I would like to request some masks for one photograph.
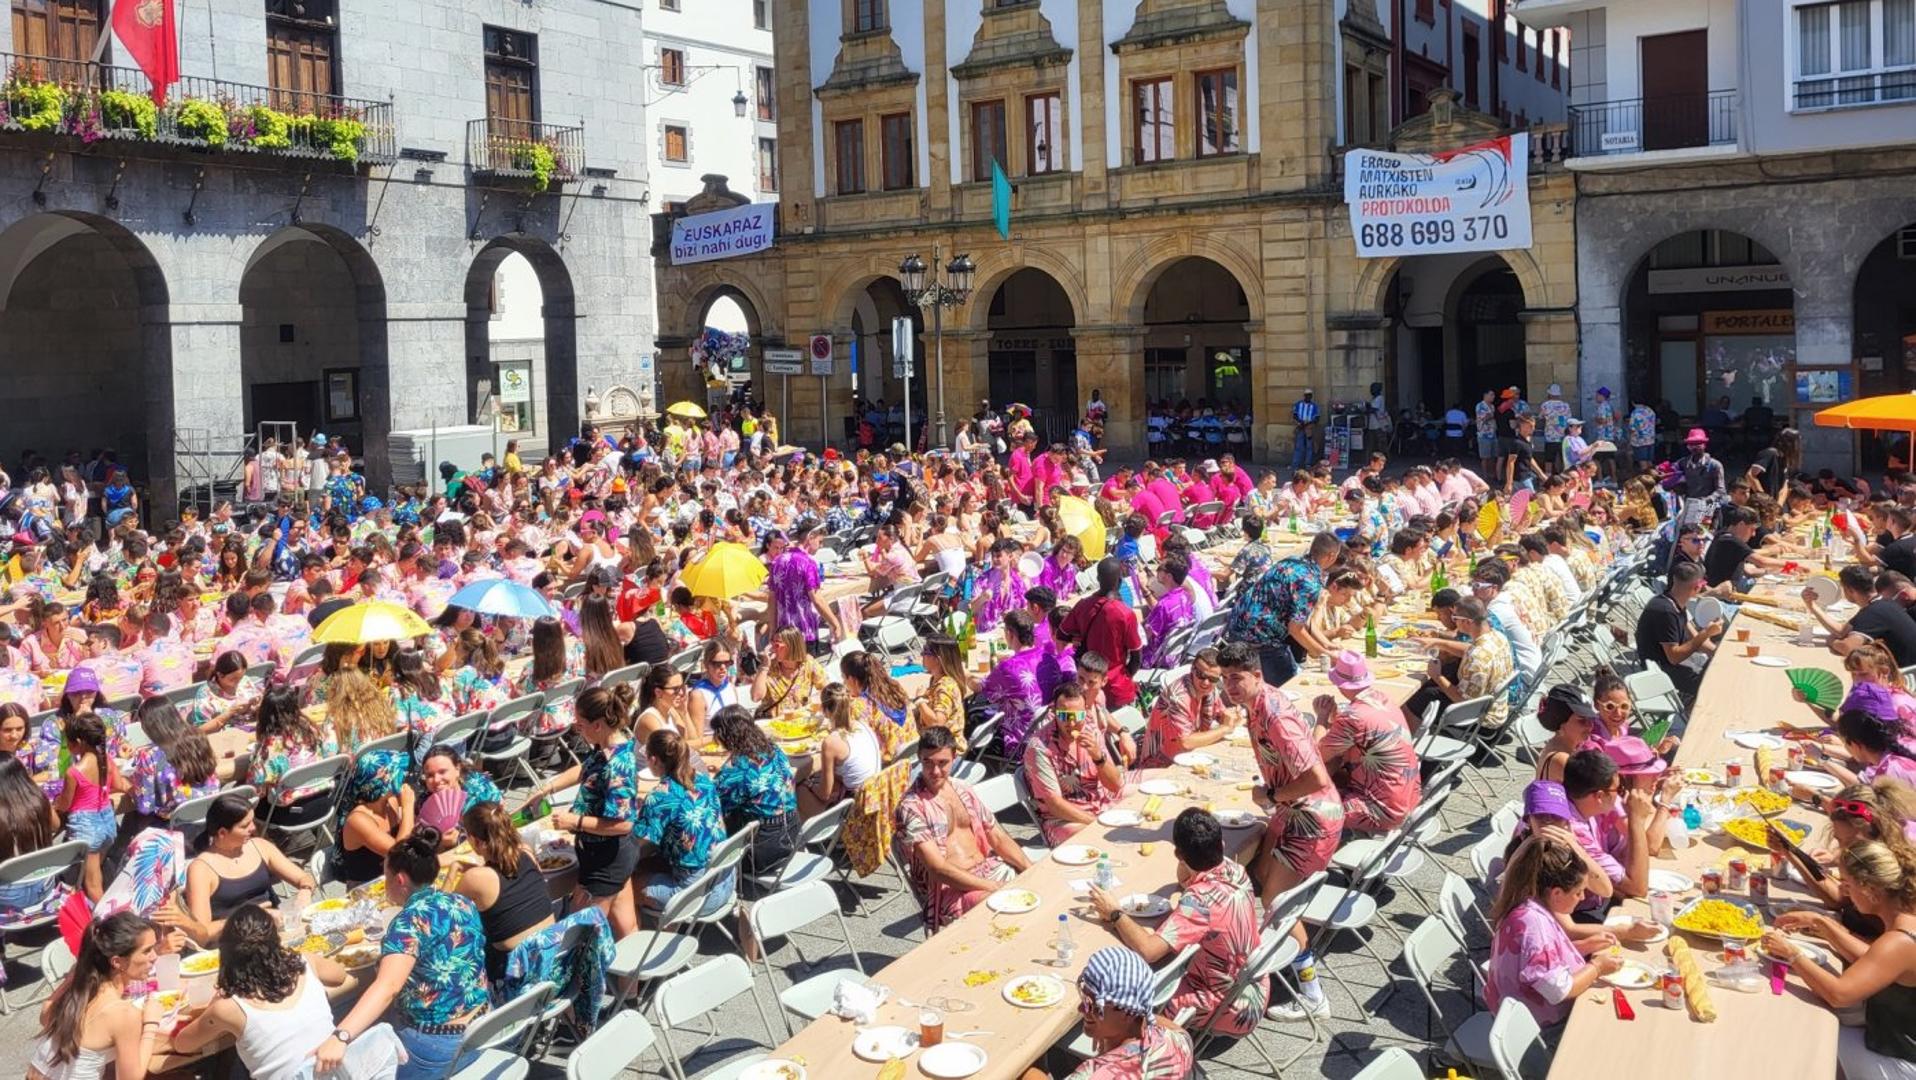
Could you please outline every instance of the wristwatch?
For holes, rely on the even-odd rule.
[[[336,1027],[332,1033],[332,1037],[338,1041],[343,1045],[349,1045],[354,1037],[348,1030],[342,1027]]]

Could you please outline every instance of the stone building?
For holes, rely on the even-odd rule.
[[[1666,402],[1684,421],[1718,428],[1730,455],[1758,449],[1785,423],[1803,429],[1811,465],[1880,467],[1886,449],[1875,437],[1813,427],[1811,413],[1840,399],[1916,389],[1916,4],[1909,0],[1826,3],[1809,0],[1699,0],[1692,2],[1522,0],[1517,17],[1538,28],[1569,30],[1573,53],[1570,168],[1577,175],[1577,259],[1583,391],[1607,384],[1635,401]]]
[[[570,0],[532,6],[488,0],[372,4],[353,0],[275,0],[181,7],[182,79],[154,109],[146,80],[114,42],[95,60],[105,7],[101,0],[17,1],[7,44],[6,118],[0,122],[0,363],[7,420],[0,428],[0,458],[11,468],[26,448],[57,461],[67,451],[113,446],[163,518],[181,486],[231,477],[246,438],[267,423],[344,438],[378,486],[387,476],[390,432],[485,423],[502,384],[492,353],[497,270],[510,254],[524,256],[539,294],[539,348],[513,382],[540,402],[518,430],[527,450],[574,435],[587,398],[637,384],[651,348],[642,73],[629,59],[641,36],[637,6]]]
[[[920,333],[912,409],[947,434],[985,398],[1034,404],[1047,431],[1061,435],[1095,389],[1110,406],[1106,442],[1122,455],[1142,450],[1149,402],[1186,399],[1249,409],[1253,451],[1264,458],[1288,454],[1290,405],[1307,386],[1325,403],[1364,397],[1371,381],[1385,382],[1393,406],[1442,405],[1480,386],[1479,354],[1496,360],[1495,377],[1535,387],[1576,378],[1573,188],[1554,160],[1562,151],[1561,127],[1534,128],[1530,190],[1535,246],[1498,254],[1359,260],[1341,196],[1341,153],[1358,142],[1422,149],[1462,145],[1502,130],[1495,119],[1456,106],[1454,93],[1383,140],[1347,130],[1346,87],[1388,86],[1392,5],[1252,0],[797,0],[775,9],[781,199],[777,246],[763,255],[674,268],[658,254],[660,382],[668,398],[703,394],[685,351],[717,298],[738,301],[760,346],[803,345],[816,333],[833,337],[837,363],[831,379],[759,374],[759,391],[776,406],[790,393],[786,434],[797,441],[836,437],[854,395],[896,403],[904,391],[890,367],[892,318],[910,314]],[[938,267],[963,252],[977,265],[969,301],[942,313],[942,335],[901,289],[900,264],[913,253]],[[994,229],[991,163],[998,161],[1014,186],[1009,240]],[[696,213],[741,201],[718,184],[687,206]]]

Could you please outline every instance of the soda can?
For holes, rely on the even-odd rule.
[[[1730,859],[1728,866],[1728,872],[1725,879],[1725,887],[1732,891],[1743,891],[1747,889],[1750,876],[1747,860],[1741,857]]]
[[[1776,793],[1787,795],[1790,789],[1785,777],[1788,770],[1781,766],[1771,766],[1769,773],[1769,789]]]
[[[1708,895],[1714,895],[1721,891],[1724,883],[1722,870],[1715,868],[1709,868],[1701,872],[1700,881],[1702,892]]]
[[[1799,743],[1791,742],[1787,748],[1787,757],[1790,770],[1800,770],[1804,767],[1805,757],[1805,751]]]
[[[1747,962],[1748,958],[1748,951],[1747,946],[1744,942],[1736,940],[1725,940],[1723,947],[1723,957],[1725,965]]]
[[[1767,906],[1770,898],[1770,884],[1769,879],[1766,875],[1758,874],[1752,874],[1749,879],[1748,886],[1748,894],[1752,903],[1762,906]]]
[[[1671,892],[1664,890],[1653,890],[1649,895],[1649,904],[1652,919],[1663,927],[1668,927],[1673,923],[1675,897]]]
[[[1724,769],[1726,786],[1732,788],[1740,787],[1742,785],[1743,767],[1740,761],[1730,761],[1725,763]]]
[[[1666,1008],[1680,1010],[1685,1008],[1685,992],[1682,976],[1675,969],[1666,969],[1661,975],[1660,979],[1663,1004]]]

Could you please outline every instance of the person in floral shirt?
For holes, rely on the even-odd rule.
[[[832,640],[843,636],[837,618],[819,597],[823,576],[815,557],[823,536],[815,524],[802,522],[793,529],[789,546],[774,559],[769,569],[767,584],[772,601],[773,631],[791,627],[798,629],[808,643],[820,642],[822,631],[829,629]]]
[[[1112,945],[1092,954],[1078,980],[1080,1014],[1085,1035],[1091,1041],[1095,1055],[1069,1074],[1066,1080],[1184,1080],[1196,1070],[1192,1038],[1174,1022],[1152,1015],[1149,995],[1155,978],[1149,964],[1132,949]]]
[[[1473,422],[1481,470],[1489,474],[1498,453],[1496,390],[1485,390],[1481,400],[1474,407]]]
[[[1508,640],[1490,626],[1486,609],[1480,601],[1473,597],[1461,600],[1452,609],[1451,624],[1454,631],[1468,641],[1455,681],[1444,678],[1435,660],[1431,666],[1431,685],[1453,702],[1489,695],[1508,680],[1516,669]],[[1507,721],[1510,707],[1507,695],[1497,695],[1486,707],[1482,720],[1484,727],[1499,728]]]
[[[1627,431],[1632,457],[1638,471],[1648,467],[1655,460],[1658,420],[1656,411],[1647,403],[1638,402],[1631,410],[1627,418]]]
[[[182,719],[176,709],[164,700],[154,699],[141,706],[139,723],[149,743],[135,751],[127,772],[135,813],[151,819],[165,819],[182,802],[218,793],[221,786],[216,759],[206,739]]]
[[[1347,649],[1333,658],[1328,678],[1343,700],[1342,704],[1327,694],[1314,699],[1319,753],[1329,767],[1345,808],[1345,831],[1382,832],[1398,827],[1418,803],[1421,793],[1420,767],[1402,709],[1371,688],[1373,679],[1363,656]]]
[[[928,933],[933,933],[952,922],[1031,865],[1027,858],[969,786],[950,778],[950,770],[958,755],[950,729],[930,726],[921,736],[918,758],[921,767],[917,780],[902,798],[897,814],[899,823],[894,842],[910,874],[913,888],[920,900]]]
[[[1007,614],[1023,606],[1026,592],[1034,584],[1025,579],[1016,564],[1023,552],[1022,546],[1014,540],[1000,540],[990,548],[991,566],[975,580],[970,608],[979,632],[988,632],[997,628]]]
[[[330,726],[318,727],[302,712],[297,687],[274,687],[266,692],[259,705],[257,716],[257,743],[251,759],[247,782],[258,789],[264,798],[283,808],[290,808],[318,792],[311,788],[282,789],[278,782],[289,771],[339,754],[337,739]],[[276,813],[272,815],[272,823],[283,825],[304,823],[298,813]],[[328,808],[323,800],[312,800],[318,805],[310,808],[312,813],[323,815]]]
[[[1054,692],[1051,709],[1024,746],[1023,766],[1025,779],[1040,816],[1040,825],[1048,844],[1055,846],[1067,840],[1122,796],[1123,778],[1119,763],[1108,753],[1100,726],[1086,720],[1084,687],[1074,679],[1063,682]]]
[[[395,844],[385,858],[385,883],[388,901],[401,906],[387,927],[376,977],[334,1033],[313,1052],[315,1070],[321,1074],[331,1072],[345,1056],[346,1045],[338,1035],[354,1038],[379,1021],[388,1008],[396,1004],[402,1021],[396,1033],[409,1059],[398,1069],[397,1080],[425,1080],[450,1074],[467,1025],[491,1007],[485,964],[486,936],[479,910],[470,898],[436,889],[438,833],[429,827],[420,827],[412,836]]]
[[[638,891],[648,909],[658,909],[700,875],[709,863],[713,847],[726,836],[720,797],[713,779],[701,770],[693,751],[675,731],[659,730],[648,738],[646,746],[647,768],[663,779],[641,805],[633,831],[639,839],[651,844],[660,867]],[[714,884],[708,899],[709,906],[726,903],[734,893],[735,873]]]
[[[1608,387],[1598,387],[1590,415],[1589,435],[1592,442],[1607,441],[1614,446],[1619,444],[1619,426],[1616,408],[1611,399],[1612,395]],[[1602,473],[1606,478],[1615,479],[1615,462],[1616,454],[1612,451],[1602,451],[1597,453],[1595,458]]]
[[[1189,945],[1199,948],[1162,1015],[1175,1016],[1188,1007],[1194,1011],[1188,1023],[1234,1037],[1245,1035],[1255,1027],[1265,1007],[1266,987],[1262,980],[1246,987],[1241,995],[1228,1003],[1225,998],[1259,941],[1260,908],[1245,870],[1225,854],[1222,828],[1211,814],[1199,807],[1188,807],[1174,820],[1172,841],[1177,857],[1176,878],[1181,894],[1170,916],[1154,930],[1125,915],[1116,898],[1095,887],[1090,891],[1090,901],[1120,941],[1154,966],[1164,963]]]
[[[965,699],[971,694],[972,685],[956,640],[947,635],[938,634],[927,637],[921,658],[931,681],[924,697],[914,707],[920,735],[932,727],[943,727],[951,732],[959,755],[967,750]]]
[[[1226,709],[1220,690],[1221,675],[1216,648],[1205,648],[1194,655],[1188,672],[1167,687],[1155,702],[1147,722],[1140,765],[1149,768],[1168,767],[1176,755],[1209,746],[1227,737],[1237,726],[1236,714]]]
[[[710,733],[729,755],[713,776],[728,834],[757,821],[759,826],[746,857],[748,873],[768,873],[782,865],[794,849],[799,821],[792,767],[783,751],[759,728],[745,708],[729,705],[715,714]]]
[[[576,783],[578,789],[569,808],[552,815],[553,828],[574,833],[579,863],[579,881],[573,895],[573,908],[595,905],[606,914],[616,934],[622,937],[637,929],[638,917],[630,884],[639,855],[633,828],[640,809],[636,747],[628,735],[630,696],[626,687],[594,687],[581,693],[575,703],[574,733],[590,748],[581,763],[545,780],[529,797],[532,804]]]
[[[1252,743],[1267,798],[1276,807],[1253,866],[1260,882],[1260,895],[1270,901],[1329,865],[1342,833],[1344,808],[1321,757],[1309,724],[1282,692],[1262,680],[1257,652],[1245,642],[1229,642],[1218,653],[1227,701],[1245,708]],[[1301,950],[1292,967],[1303,998],[1301,1004],[1273,1006],[1268,1015],[1287,1022],[1329,1014],[1329,1004],[1315,978],[1315,960],[1300,922],[1291,934]]]

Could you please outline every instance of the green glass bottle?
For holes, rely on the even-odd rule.
[[[1374,616],[1367,614],[1365,636],[1365,653],[1368,658],[1375,659],[1378,654],[1378,641]]]

